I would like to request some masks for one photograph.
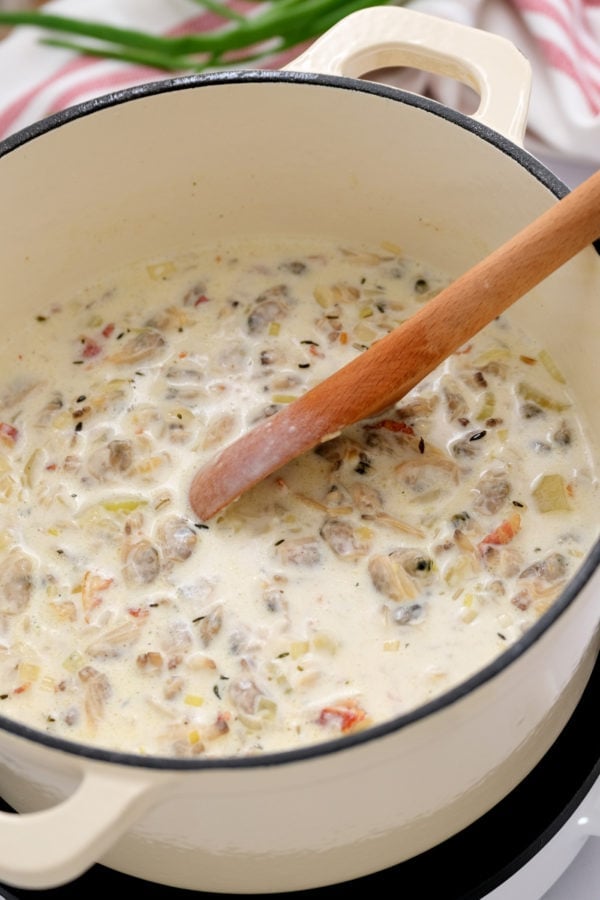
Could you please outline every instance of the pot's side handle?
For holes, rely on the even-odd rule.
[[[393,6],[382,6],[360,10],[345,17],[318,39],[302,54],[286,66],[286,70],[336,75],[358,78],[369,72],[388,67],[406,66],[449,77],[469,85],[480,96],[480,106],[471,117],[492,128],[517,144],[522,144],[527,119],[531,87],[531,68],[529,62],[510,41],[498,35],[410,9]]]
[[[62,885],[77,878],[101,858],[107,851],[153,802],[159,789],[163,787],[165,773],[148,770],[105,771],[95,769],[86,771],[81,782],[71,796],[54,807],[38,812],[19,814],[0,812],[0,881],[12,886],[28,889],[46,889]]]

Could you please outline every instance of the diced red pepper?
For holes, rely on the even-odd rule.
[[[511,603],[515,606],[522,611],[526,611],[530,607],[532,600],[532,598],[527,590],[520,590],[516,595],[511,598]]]
[[[102,331],[102,335],[106,338],[110,337],[113,333],[115,329],[115,324],[113,323],[108,323]]]
[[[232,715],[229,711],[225,710],[226,711],[219,711],[216,720],[217,725],[222,727],[224,731],[227,727],[227,723],[232,720]]]
[[[94,339],[90,338],[85,338],[83,348],[82,355],[84,359],[92,358],[98,355],[101,351],[101,347]]]
[[[0,440],[7,445],[12,446],[15,444],[19,434],[18,429],[8,423],[0,422]]]
[[[317,720],[318,724],[323,726],[330,725],[337,726],[341,732],[346,732],[365,719],[366,713],[362,708],[357,705],[341,705],[337,706],[324,707],[321,711]]]
[[[143,607],[136,607],[134,608],[129,608],[128,612],[132,617],[137,618],[144,618],[149,615],[149,611],[147,607],[141,608]]]
[[[516,513],[500,523],[500,525],[487,535],[479,542],[479,546],[491,544],[503,545],[510,542],[520,530],[521,526],[521,519],[520,514]]]
[[[102,603],[103,599],[100,595],[101,592],[109,588],[112,583],[112,578],[105,578],[90,571],[86,571],[83,577],[81,588],[82,594],[82,605],[85,612],[85,619],[89,622],[89,617],[92,611]]]

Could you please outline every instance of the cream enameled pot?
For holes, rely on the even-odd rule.
[[[335,27],[284,72],[245,71],[180,78],[132,89],[95,100],[32,127],[0,144],[0,262],[3,327],[14,329],[36,308],[40,294],[61,296],[115,267],[209,238],[260,232],[329,233],[343,239],[379,241],[393,235],[408,252],[455,276],[555,202],[567,189],[552,173],[522,149],[530,84],[529,65],[512,45],[500,38],[394,6],[358,11]],[[597,657],[600,592],[597,545],[558,602],[518,644],[466,683],[410,715],[340,741],[284,754],[222,761],[163,760],[111,753],[71,744],[0,718],[0,793],[21,815],[0,815],[0,881],[27,888],[50,887],[74,879],[96,861],[136,877],[178,887],[213,892],[264,893],[299,890],[344,881],[397,864],[432,847],[472,823],[516,787],[556,740],[581,696]],[[591,246],[510,312],[545,345],[566,374],[598,443],[600,420],[596,358],[600,335],[600,256]],[[477,114],[468,118],[435,102],[358,78],[361,74],[392,65],[412,65],[467,82],[482,98]]]

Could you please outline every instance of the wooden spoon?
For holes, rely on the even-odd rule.
[[[192,508],[200,520],[206,520],[267,476],[291,460],[338,433],[347,426],[387,409],[401,398],[444,360],[507,308],[580,251],[600,237],[600,169],[530,224],[430,300],[415,314],[346,365],[228,446],[194,476],[189,495]]]

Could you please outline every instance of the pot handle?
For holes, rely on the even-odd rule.
[[[73,794],[55,806],[38,812],[18,814],[0,811],[0,880],[8,885],[28,889],[45,889],[62,885],[77,878],[95,864],[154,801],[158,790],[165,782],[166,773],[131,769],[121,771],[111,766],[110,772],[97,768],[88,769]]]
[[[522,145],[527,119],[531,86],[531,67],[525,56],[506,38],[474,27],[460,24],[432,15],[397,6],[380,6],[360,10],[346,16],[320,37],[303,53],[283,68],[289,70],[360,78],[363,74],[387,67],[407,66],[453,78],[473,88],[480,97],[479,107],[471,117],[500,133],[513,142]]]

